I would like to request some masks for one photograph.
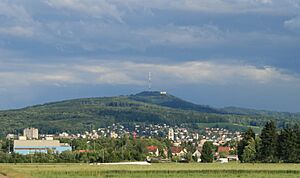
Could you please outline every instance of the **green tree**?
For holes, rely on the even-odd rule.
[[[219,157],[222,158],[227,158],[228,157],[228,153],[225,151],[221,151],[223,152],[219,152]]]
[[[272,121],[268,122],[267,122],[261,133],[260,137],[261,139],[261,143],[259,153],[259,157],[258,157],[260,161],[268,163],[269,162],[276,162],[278,161],[277,156],[277,135],[275,123]]]
[[[213,161],[213,153],[214,153],[213,151],[214,147],[212,142],[206,141],[203,146],[201,153],[201,161],[205,163],[212,163]]]
[[[251,162],[255,162],[256,154],[256,143],[254,139],[252,137],[248,142],[247,146],[244,149],[242,157],[243,162],[247,163]]]
[[[278,137],[278,145],[277,154],[280,160],[291,163],[293,162],[297,162],[299,153],[299,145],[297,144],[298,140],[297,135],[297,126],[293,127],[295,128],[291,128],[289,127],[282,130]]]
[[[300,126],[297,124],[295,124],[294,129],[296,133],[297,141],[296,140],[297,150],[297,158],[296,162],[300,163]]]
[[[184,159],[188,162],[194,161],[193,160],[193,156],[191,152],[189,152],[184,155]]]
[[[60,154],[60,158],[62,161],[63,162],[71,163],[76,162],[75,158],[75,154],[71,151],[65,151]]]
[[[244,152],[245,147],[248,146],[249,142],[251,139],[255,139],[255,134],[253,130],[251,129],[253,128],[248,128],[248,130],[244,133],[242,135],[243,139],[238,143],[237,151],[239,159],[241,162],[245,162],[243,160],[243,156],[242,156]]]

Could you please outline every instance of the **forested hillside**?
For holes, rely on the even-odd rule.
[[[38,105],[17,110],[0,111],[0,133],[2,136],[8,133],[15,133],[26,127],[38,127],[42,133],[54,133],[63,131],[76,132],[80,132],[88,130],[92,127],[96,128],[101,127],[115,123],[123,123],[127,124],[140,123],[156,123],[174,125],[185,124],[191,127],[198,128],[209,126],[218,126],[230,129],[244,129],[249,126],[253,126],[260,127],[264,125],[266,121],[271,120],[276,121],[277,125],[281,127],[288,123],[292,123],[299,122],[300,120],[297,114],[283,114],[279,116],[261,113],[262,114],[240,113],[228,112],[225,110],[219,110],[206,106],[198,105],[182,100],[171,95],[162,95],[158,92],[143,92],[135,95],[114,97],[89,98],[69,100]]]

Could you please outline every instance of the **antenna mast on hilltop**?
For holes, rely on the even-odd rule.
[[[152,77],[151,79],[151,72],[149,72],[148,77],[148,89],[150,92],[151,88],[151,83],[152,85],[151,81]]]

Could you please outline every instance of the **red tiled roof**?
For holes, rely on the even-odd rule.
[[[147,148],[149,152],[154,152],[159,148],[156,146],[148,146]]]
[[[172,154],[173,153],[180,153],[182,150],[182,148],[180,147],[171,147]]]
[[[218,149],[218,153],[223,152],[229,153],[230,149],[230,147],[225,147],[219,146]]]

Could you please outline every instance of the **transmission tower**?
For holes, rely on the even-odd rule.
[[[152,80],[151,72],[149,72],[148,77],[148,89],[150,92],[152,85],[151,81],[152,83],[151,79]]]

